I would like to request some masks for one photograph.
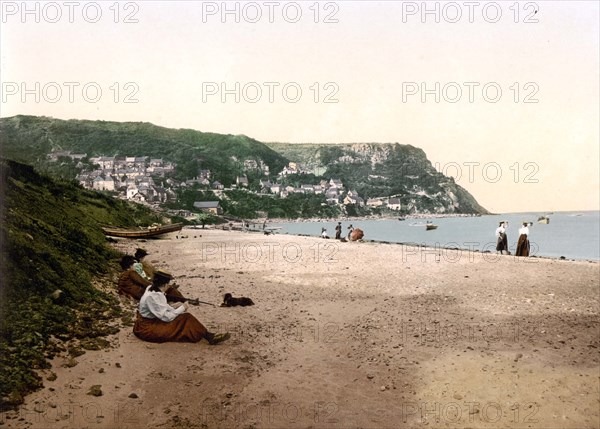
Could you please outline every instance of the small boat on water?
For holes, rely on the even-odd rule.
[[[538,219],[538,223],[543,224],[549,224],[550,220],[548,216],[540,216]]]
[[[427,223],[426,225],[426,229],[427,231],[432,230],[434,230],[438,228],[438,226],[432,223]]]
[[[405,218],[403,217],[399,217],[398,220],[401,221],[405,221]]]
[[[174,223],[176,224],[162,225],[155,224],[145,228],[133,229],[129,229],[114,227],[103,227],[102,229],[105,235],[114,237],[131,238],[147,238],[156,237],[167,233],[179,231],[183,228],[183,223]]]

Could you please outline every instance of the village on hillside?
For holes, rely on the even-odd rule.
[[[267,178],[259,180],[259,191],[250,189],[248,177],[244,175],[237,176],[235,183],[223,184],[214,179],[214,173],[207,169],[201,169],[196,177],[183,181],[172,179],[177,164],[160,158],[152,158],[148,156],[97,156],[89,158],[89,163],[93,166],[92,170],[84,170],[83,160],[88,158],[86,154],[79,154],[68,151],[54,151],[48,155],[49,162],[57,162],[62,158],[68,158],[76,164],[80,171],[76,179],[84,188],[110,192],[118,198],[132,201],[157,208],[166,203],[177,203],[177,190],[196,187],[200,190],[212,190],[217,197],[221,198],[224,192],[238,189],[259,195],[266,195],[274,197],[285,198],[292,194],[323,194],[328,205],[336,205],[340,207],[351,204],[360,207],[383,208],[396,211],[401,209],[400,199],[396,197],[373,198],[366,201],[353,190],[347,190],[340,179],[321,180],[317,183],[304,183],[297,187],[276,183],[286,176],[293,175],[300,177],[307,172],[298,162],[290,162],[278,173],[275,183],[269,179],[269,167],[260,161],[249,159],[243,161],[243,171],[258,170]],[[193,204],[195,209],[221,215],[219,201],[199,201]],[[188,218],[195,218],[195,214],[186,210],[177,210],[173,214]]]

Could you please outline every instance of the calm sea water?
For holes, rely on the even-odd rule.
[[[347,233],[347,227],[352,224],[365,232],[364,240],[372,240],[402,243],[412,243],[430,246],[453,247],[468,249],[488,250],[495,253],[495,232],[499,222],[505,220],[509,221],[508,237],[509,249],[514,255],[519,229],[523,221],[534,222],[530,228],[531,255],[553,257],[563,256],[570,259],[591,260],[600,260],[600,212],[596,211],[587,212],[556,212],[548,215],[550,219],[550,224],[538,224],[537,218],[548,213],[516,213],[478,217],[429,219],[383,220],[346,221],[342,222],[344,237]],[[269,227],[281,227],[281,233],[294,234],[303,234],[319,236],[322,227],[326,227],[330,237],[334,237],[336,222],[298,222],[294,223],[268,224]],[[428,220],[439,226],[436,230],[426,231],[425,224]]]

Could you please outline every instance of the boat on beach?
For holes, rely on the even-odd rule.
[[[140,227],[139,229],[130,229],[114,227],[101,227],[105,235],[114,237],[131,238],[147,238],[156,237],[167,233],[179,231],[183,228],[183,223],[174,223],[176,224],[162,225],[152,225],[145,228]]]

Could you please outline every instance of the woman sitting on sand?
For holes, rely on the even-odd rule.
[[[146,289],[151,283],[151,281],[139,275],[138,271],[135,268],[136,260],[137,259],[130,255],[124,255],[119,262],[124,271],[121,275],[118,281],[118,293],[135,299],[140,300]],[[182,294],[171,286],[166,293],[171,299],[169,300],[177,301],[183,298]]]
[[[188,302],[176,303],[172,306],[168,304],[165,294],[173,277],[169,274],[159,270],[154,273],[152,285],[147,288],[140,300],[138,313],[133,332],[139,338],[145,341],[160,343],[165,342],[199,342],[204,337],[212,346],[230,338],[229,333],[221,334],[210,333],[194,316],[186,312],[189,307]]]
[[[118,294],[128,296],[138,300],[142,297],[147,286],[151,284],[149,280],[142,277],[138,273],[134,268],[134,264],[136,263],[136,259],[130,255],[124,255],[119,262],[124,271],[120,276],[118,282]]]
[[[142,260],[148,255],[146,250],[141,248],[137,248],[134,257],[136,261],[133,266],[136,272],[143,278],[150,281],[154,272],[154,268],[149,264]]]

